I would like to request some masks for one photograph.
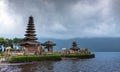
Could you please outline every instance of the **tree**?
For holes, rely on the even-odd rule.
[[[15,46],[15,50],[18,46],[19,48],[19,43],[24,40],[21,38],[15,38],[13,39],[13,43]]]
[[[18,47],[19,47],[19,43],[23,40],[22,38],[18,38],[10,39],[6,38],[6,39],[2,37],[0,37],[0,51],[5,49],[5,48],[9,46],[13,49],[15,45],[15,50],[17,46]]]
[[[8,40],[2,37],[0,37],[0,47],[3,51],[5,48],[6,47],[9,45]]]
[[[0,46],[1,52],[3,50],[2,47],[4,43],[4,38],[2,37],[0,37]]]

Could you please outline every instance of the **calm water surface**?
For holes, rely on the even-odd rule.
[[[70,60],[54,61],[44,61],[31,63],[21,64],[12,64],[8,65],[4,64],[0,64],[0,72],[120,72],[120,52],[95,52],[96,56],[96,58],[88,59],[84,59]]]

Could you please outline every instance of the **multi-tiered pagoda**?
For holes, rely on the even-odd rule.
[[[20,46],[24,47],[25,51],[25,55],[34,55],[39,54],[40,50],[40,43],[35,40],[37,40],[35,32],[35,28],[33,18],[34,17],[30,16],[29,19],[28,25],[26,31],[25,37],[23,41],[23,42],[20,43]]]
[[[73,41],[72,48],[69,49],[72,50],[72,53],[77,53],[79,49],[77,46],[77,44],[78,43],[74,42]]]

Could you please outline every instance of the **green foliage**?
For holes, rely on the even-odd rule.
[[[0,54],[0,58],[4,57],[3,56],[3,54]]]
[[[1,45],[6,46],[8,44],[8,40],[4,39],[5,38],[0,37],[0,47]]]
[[[14,38],[13,41],[13,43],[17,44],[21,42],[22,41],[24,40],[21,38]]]
[[[11,39],[0,37],[0,47],[3,46],[4,47],[8,47],[9,46],[13,48],[13,45],[18,45],[18,43],[19,43],[24,39],[20,38],[17,38]]]
[[[93,54],[70,54],[68,55],[64,55],[64,57],[73,58],[73,57],[78,58],[94,58],[96,56]]]
[[[35,61],[48,60],[61,60],[61,56],[59,55],[47,55],[45,56],[17,56],[13,58],[9,58],[8,61],[9,62],[15,62],[13,63],[18,62],[28,62]]]
[[[72,58],[78,58],[82,59],[87,58],[94,58],[94,54],[87,54],[83,55],[79,54],[71,54],[62,56],[59,54],[60,55],[56,54],[58,55],[53,55],[39,56],[22,56],[10,57],[8,58],[8,62],[14,63],[19,62],[17,63],[24,62],[30,62],[35,61],[48,60],[60,60],[63,58],[61,57]]]
[[[0,56],[4,56],[5,54],[6,53],[2,53],[1,55],[0,53]]]

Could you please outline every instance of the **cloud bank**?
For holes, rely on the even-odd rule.
[[[36,27],[37,35],[39,37],[44,38],[48,38],[67,39],[74,38],[93,37],[120,37],[120,19],[119,21],[120,13],[120,1],[118,0],[68,0],[33,0],[0,0],[0,35],[6,37],[24,37],[25,31],[28,21],[28,18],[31,14],[34,18],[34,22]]]

